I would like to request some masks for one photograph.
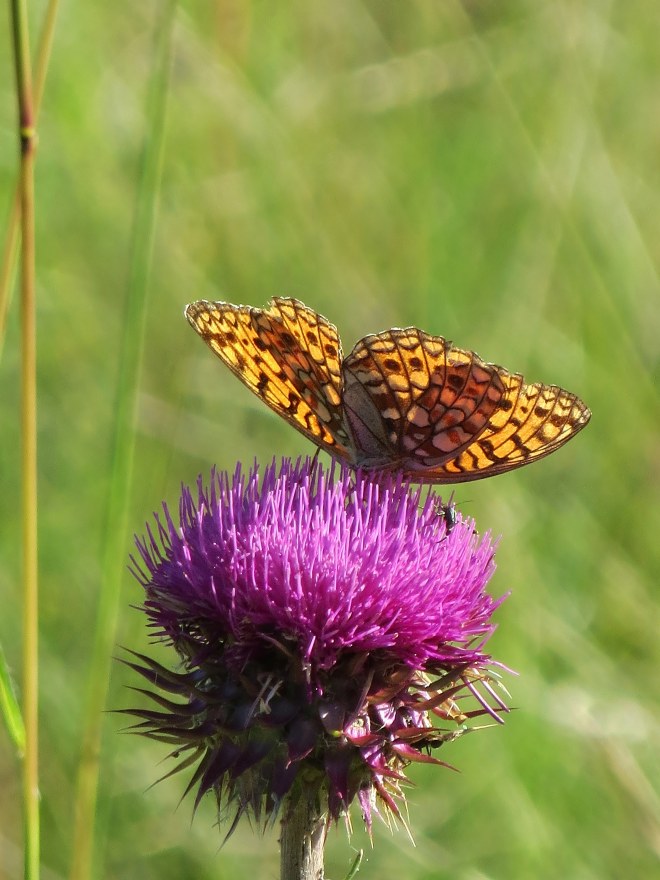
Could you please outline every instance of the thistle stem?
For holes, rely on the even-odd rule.
[[[281,867],[280,880],[324,880],[324,847],[326,835],[326,816],[319,807],[317,792],[302,791],[295,804],[289,803],[282,821],[282,831],[280,839],[281,855],[280,863]]]

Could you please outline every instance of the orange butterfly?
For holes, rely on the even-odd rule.
[[[344,359],[336,327],[297,299],[273,298],[266,309],[203,301],[189,304],[184,311],[191,325],[232,371],[272,409],[327,453],[351,466],[374,471],[400,472],[417,483],[454,483],[478,479],[512,470],[553,452],[581,430],[590,419],[590,411],[577,396],[554,385],[526,384],[522,376],[481,360],[477,354],[454,347],[449,341],[413,328],[389,330],[362,338]]]

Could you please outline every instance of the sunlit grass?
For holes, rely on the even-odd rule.
[[[539,878],[653,876],[658,860],[658,670],[659,478],[657,164],[657,43],[647,22],[654,9],[649,2],[505,3],[311,3],[288,7],[238,2],[179,6],[174,30],[168,116],[144,337],[144,365],[137,398],[135,458],[126,515],[129,531],[139,531],[163,498],[175,504],[180,484],[217,465],[310,451],[304,440],[251,396],[199,342],[181,314],[185,302],[204,297],[263,305],[271,295],[297,295],[339,325],[346,350],[366,332],[415,323],[532,379],[556,382],[582,395],[594,414],[589,428],[557,455],[517,473],[459,487],[455,496],[480,527],[503,535],[493,589],[514,594],[501,608],[493,650],[521,674],[507,682],[517,708],[504,727],[462,739],[447,756],[462,773],[420,768],[408,799],[417,846],[379,827],[358,876]],[[38,173],[40,518],[43,863],[65,875],[72,858],[71,815],[97,606],[104,576],[103,544],[116,541],[118,571],[131,547],[116,521],[106,525],[121,340],[137,321],[124,311],[142,147],[151,130],[147,89],[155,68],[151,37],[159,8],[88,4],[64,11],[42,106]],[[203,804],[192,826],[178,779],[145,790],[163,771],[159,746],[117,734],[118,719],[104,714],[99,797],[98,877],[274,877],[277,841],[241,829],[221,851],[211,802]],[[0,640],[13,676],[20,670],[17,440],[18,320],[11,307],[2,364],[2,536]],[[18,876],[9,861],[21,843],[18,783],[10,738],[4,733],[0,876]],[[15,184],[14,97],[8,56],[0,53],[0,186],[8,210]],[[124,575],[117,643],[144,646],[139,589]],[[365,841],[358,830],[350,846],[342,828],[330,836],[327,875],[342,878]],[[106,705],[126,706],[128,675],[116,666]]]

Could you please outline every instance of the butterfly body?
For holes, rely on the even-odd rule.
[[[522,376],[485,362],[476,353],[454,347],[450,341],[415,328],[395,329],[365,336],[344,359],[337,330],[329,321],[296,299],[274,298],[266,309],[200,301],[186,307],[187,320],[227,366],[263,401],[318,446],[350,466],[378,472],[399,472],[419,483],[453,483],[478,479],[510,470],[553,452],[587,424],[591,412],[575,395],[554,385],[526,384]]]

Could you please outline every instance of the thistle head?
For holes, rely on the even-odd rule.
[[[195,492],[183,488],[176,522],[166,507],[138,543],[133,569],[145,592],[144,608],[156,638],[168,641],[178,653],[179,668],[172,671],[140,654],[130,665],[151,682],[157,709],[130,709],[140,720],[136,731],[171,744],[180,769],[195,767],[187,790],[196,790],[195,806],[208,791],[214,792],[221,812],[250,813],[258,822],[274,818],[285,798],[294,801],[302,789],[314,790],[330,817],[337,820],[357,798],[369,829],[374,812],[399,816],[407,767],[412,762],[445,763],[436,758],[437,749],[467,730],[470,720],[485,713],[497,719],[505,707],[491,686],[495,665],[483,648],[494,628],[491,617],[499,603],[485,591],[494,566],[491,536],[477,536],[472,521],[439,515],[439,499],[431,492],[425,499],[398,477],[375,478],[333,467],[327,472],[315,461],[285,462],[259,470],[212,473],[207,484],[200,478]]]

